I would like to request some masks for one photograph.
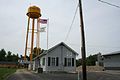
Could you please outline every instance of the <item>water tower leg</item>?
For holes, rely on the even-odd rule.
[[[33,48],[34,38],[34,25],[35,19],[33,19],[32,24],[32,32],[31,45],[31,50],[30,55],[30,59],[31,69],[32,67],[32,59],[33,55],[32,57],[33,52]]]
[[[28,23],[27,28],[26,41],[25,48],[24,57],[24,61],[26,61],[27,48],[28,44],[28,36],[29,30],[30,18],[28,18]]]

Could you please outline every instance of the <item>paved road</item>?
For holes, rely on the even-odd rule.
[[[40,77],[24,69],[18,69],[15,73],[10,75],[7,79],[8,80],[40,80]]]
[[[88,80],[120,80],[120,72],[119,74],[113,71],[114,72],[109,72],[106,71],[102,72],[89,72],[88,75]]]
[[[27,71],[28,70],[20,69],[22,70],[17,70],[17,72],[11,75],[6,79],[9,80],[78,80],[78,78],[77,74],[73,74],[61,73],[47,73],[39,74]],[[88,77],[87,75],[88,79],[89,80],[120,80],[120,72],[111,71],[107,71],[105,72],[88,72]],[[82,80],[81,77],[81,72],[80,74],[79,77],[80,75],[80,80]]]

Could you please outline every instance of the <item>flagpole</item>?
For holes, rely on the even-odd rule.
[[[39,19],[39,21],[38,22],[42,24],[46,24],[47,25],[47,32],[46,30],[47,34],[46,33],[47,40],[46,42],[47,44],[46,43],[47,47],[48,50],[48,38],[49,26],[49,21],[48,20],[50,19]],[[46,27],[43,27],[39,29],[41,33],[42,32],[45,32],[45,29]],[[40,26],[39,25],[39,27],[40,27]]]
[[[37,21],[37,42],[36,40],[37,44],[36,45],[37,49],[36,50],[38,56],[39,54],[40,42],[40,23],[38,22],[38,18]]]
[[[49,38],[48,40],[49,36],[49,33],[48,35],[49,31],[49,17],[47,20],[47,49],[48,51],[48,47],[49,41],[48,43]]]

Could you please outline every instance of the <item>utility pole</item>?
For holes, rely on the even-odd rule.
[[[82,9],[82,4],[81,0],[79,0],[79,8],[80,16],[80,20],[81,26],[80,24],[81,34],[81,41],[82,45],[81,49],[82,59],[82,76],[83,80],[87,80],[86,66],[86,52],[85,45],[85,41],[84,28],[83,16]]]

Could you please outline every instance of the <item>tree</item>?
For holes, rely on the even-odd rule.
[[[33,58],[34,58],[40,54],[42,50],[40,49],[42,48],[38,48],[36,46],[33,50]]]
[[[11,61],[13,62],[17,62],[19,58],[17,53],[17,55],[16,56],[14,53],[11,57]]]
[[[6,59],[6,51],[3,49],[1,49],[0,52],[0,61],[5,61]]]
[[[30,61],[30,57],[26,55],[27,60]]]
[[[86,61],[86,65],[91,66],[95,66],[96,64],[97,58],[97,54],[93,55],[89,55],[91,56],[87,57]]]
[[[1,49],[0,52],[0,61],[8,61],[17,62],[19,58],[19,55],[17,54],[12,54],[12,52],[8,51],[8,53],[5,53],[7,52],[3,49]]]
[[[77,67],[81,65],[82,64],[82,60],[81,59],[77,59],[76,61],[76,65]]]
[[[8,51],[7,57],[7,61],[12,61],[12,56],[10,51]]]
[[[95,66],[96,64],[97,58],[97,54],[93,55],[91,55],[86,58],[86,65],[89,66]],[[77,67],[81,65],[82,63],[82,59],[78,59],[77,61],[76,59],[76,65]]]

